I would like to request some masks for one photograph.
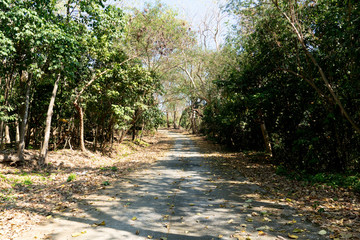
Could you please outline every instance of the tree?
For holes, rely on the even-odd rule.
[[[237,65],[223,70],[229,74],[215,82],[220,89],[221,97],[213,101],[204,110],[203,126],[206,133],[231,146],[242,149],[259,149],[271,146],[274,154],[273,161],[289,166],[313,171],[341,169],[345,170],[354,166],[358,155],[355,149],[360,144],[356,129],[349,116],[359,116],[358,97],[352,92],[360,86],[354,80],[358,74],[354,67],[358,59],[353,53],[354,49],[358,49],[359,42],[353,37],[358,23],[354,15],[358,5],[349,2],[329,1],[306,2],[302,1],[232,1],[227,8],[238,16],[239,22],[228,44],[237,54]],[[259,145],[259,138],[264,138],[265,145]],[[266,123],[266,132],[264,132],[264,123]]]

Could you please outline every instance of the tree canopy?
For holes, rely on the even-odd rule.
[[[359,171],[360,128],[359,37],[359,3],[355,1],[325,1],[231,0],[222,11],[209,13],[198,28],[180,17],[176,11],[159,2],[148,4],[142,9],[125,10],[99,1],[30,1],[0,0],[0,27],[0,123],[1,146],[17,149],[20,162],[25,148],[37,148],[41,149],[39,164],[46,162],[47,150],[60,147],[78,147],[84,151],[88,149],[104,149],[116,141],[121,142],[130,131],[135,139],[138,131],[155,129],[167,122],[167,126],[188,128],[239,151],[264,151],[273,163],[307,171]],[[231,15],[236,21],[223,44],[219,41],[224,13]]]

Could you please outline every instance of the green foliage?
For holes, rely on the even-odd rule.
[[[222,95],[205,107],[202,125],[203,132],[220,142],[239,150],[265,150],[264,140],[260,127],[261,123],[265,123],[272,147],[273,161],[286,169],[314,173],[320,172],[359,171],[360,138],[351,125],[344,116],[323,81],[317,65],[312,63],[309,55],[313,56],[339,95],[344,106],[357,123],[360,115],[359,94],[360,86],[358,81],[359,73],[357,69],[360,59],[354,55],[354,49],[360,49],[360,42],[355,40],[355,28],[359,24],[355,13],[359,7],[359,3],[348,5],[340,1],[318,1],[315,5],[308,2],[295,2],[293,8],[285,1],[278,1],[279,7],[268,1],[241,1],[233,0],[228,6],[228,10],[237,15],[240,23],[227,43],[237,50],[237,66],[223,69],[227,74],[215,81]],[[299,20],[297,25],[304,37],[305,47],[301,43],[284,15],[298,16]],[[322,180],[323,175],[316,175],[314,181],[328,181],[334,184],[351,185],[334,178]],[[282,167],[278,167],[277,172],[284,174]]]
[[[101,184],[104,186],[108,186],[111,185],[109,181],[105,181]]]
[[[280,165],[276,167],[276,174],[280,175],[285,176],[288,174],[288,169],[282,165]]]
[[[76,180],[76,176],[77,178],[76,174],[72,173],[68,176],[67,181],[68,182],[70,182]]]
[[[360,179],[354,186],[354,188],[353,188],[355,192],[360,193]]]
[[[353,189],[356,193],[359,190],[360,176],[359,174],[343,174],[335,173],[337,174],[330,173],[326,173],[322,172],[314,174],[311,174],[305,171],[296,171],[287,169],[282,165],[276,166],[276,174],[280,175],[285,176],[291,179],[295,179],[299,181],[303,181],[309,184],[325,184],[336,188],[339,187],[348,188]]]
[[[28,177],[23,181],[24,185],[32,185],[33,183],[30,177]]]
[[[100,170],[105,171],[106,171],[110,170],[115,172],[118,171],[118,168],[114,166],[110,167],[100,167]]]

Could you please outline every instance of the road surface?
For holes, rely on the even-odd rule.
[[[55,239],[59,240],[74,239],[79,240],[144,239],[184,240],[236,239],[240,240],[273,239],[290,239],[296,235],[300,239],[327,239],[317,233],[320,229],[306,222],[301,215],[297,215],[295,210],[284,204],[276,204],[272,202],[256,198],[258,192],[263,191],[256,185],[248,181],[233,169],[218,169],[212,166],[190,139],[186,136],[178,133],[168,132],[176,140],[174,146],[167,154],[148,169],[141,170],[134,172],[118,182],[97,193],[87,197],[79,203],[78,208],[82,210],[82,214],[69,212],[57,215],[47,223],[37,227],[19,239]]]

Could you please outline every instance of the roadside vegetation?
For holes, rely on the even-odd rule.
[[[323,203],[331,203],[334,209],[342,209],[335,218],[339,227],[336,237],[349,238],[340,234],[355,229],[360,214],[358,206],[360,188],[360,37],[360,2],[353,0],[258,0],[230,0],[215,9],[209,9],[204,19],[195,24],[180,18],[177,11],[158,1],[146,4],[140,9],[125,9],[121,3],[114,5],[98,0],[33,0],[0,0],[0,189],[1,209],[13,209],[12,204],[21,201],[31,203],[30,192],[37,194],[54,189],[73,193],[86,176],[122,173],[134,168],[115,165],[113,161],[126,157],[128,149],[138,148],[151,149],[154,145],[145,140],[160,127],[187,130],[194,134],[200,134],[233,152],[237,156],[245,156],[246,164],[236,158],[228,163],[242,172],[244,164],[251,173],[243,172],[276,195],[297,206],[309,208],[317,216],[326,217],[329,210]],[[101,177],[94,186],[111,184],[111,180]],[[7,224],[13,217],[4,217],[1,224],[9,232]],[[39,206],[33,208],[25,204],[21,209],[46,209]],[[301,194],[318,200],[303,200]],[[249,169],[264,169],[256,173]]]

